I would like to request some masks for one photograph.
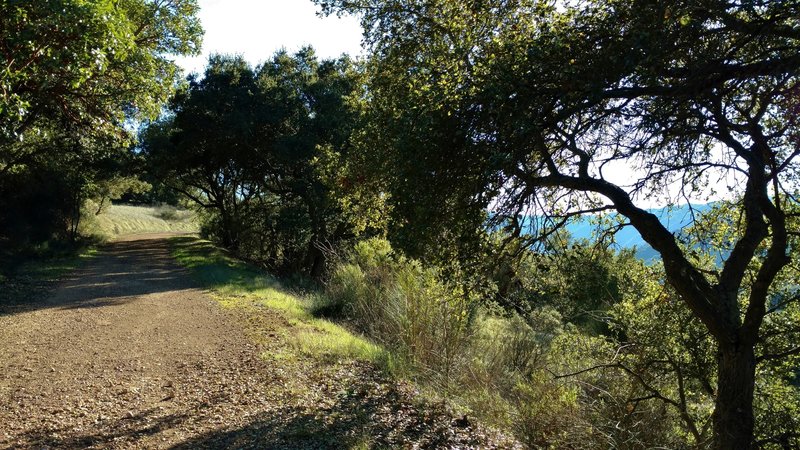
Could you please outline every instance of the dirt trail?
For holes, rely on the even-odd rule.
[[[483,447],[474,431],[451,426],[451,417],[442,412],[421,411],[395,386],[387,386],[368,368],[352,366],[324,366],[314,363],[296,366],[315,373],[299,373],[257,357],[263,349],[252,342],[234,313],[220,309],[170,257],[166,235],[139,235],[114,242],[60,284],[50,298],[31,307],[0,312],[0,448],[338,448],[368,436],[366,441],[381,447]],[[297,379],[305,388],[297,393]]]
[[[170,258],[165,235],[140,235],[112,243],[61,284],[49,299],[36,305],[36,309],[0,316],[0,447],[69,447],[110,446],[167,447],[223,421],[220,415],[230,402],[254,400],[237,394],[237,390],[270,384],[270,368],[257,359],[255,349],[237,328],[192,281],[188,274]]]

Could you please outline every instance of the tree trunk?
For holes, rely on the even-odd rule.
[[[232,217],[227,208],[220,206],[219,208],[222,221],[222,231],[221,235],[223,247],[234,252],[238,251],[238,243],[235,237],[234,228],[236,226]]]
[[[753,345],[738,343],[721,345],[718,361],[718,384],[714,416],[714,439],[713,448],[717,450],[745,450],[754,448],[754,424],[753,403],[756,363]]]
[[[318,238],[315,235],[310,241],[306,257],[306,269],[307,267],[309,277],[317,281],[321,280],[324,273],[326,258],[324,253],[320,247]]]
[[[323,215],[320,211],[315,198],[310,194],[306,194],[304,197],[307,207],[312,230],[312,234],[307,251],[305,266],[309,276],[316,281],[320,281],[324,273],[326,260],[326,256],[321,247],[326,241],[327,234],[326,225]]]
[[[71,214],[70,226],[69,231],[69,236],[70,242],[74,243],[77,241],[78,233],[78,229],[80,224],[82,199],[80,193],[76,193],[74,198],[73,203]]]

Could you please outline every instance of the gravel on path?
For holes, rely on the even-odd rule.
[[[441,406],[423,407],[408,387],[389,381],[368,365],[356,362],[333,364],[310,361],[286,365],[260,356],[266,348],[249,337],[248,325],[254,318],[220,308],[170,256],[168,234],[134,235],[111,243],[63,281],[46,300],[20,308],[0,311],[0,448],[346,448],[360,443],[366,448],[465,448],[508,447],[467,422],[456,420]],[[259,312],[258,326],[286,326],[281,318],[266,310]]]

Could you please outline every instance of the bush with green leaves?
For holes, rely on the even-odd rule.
[[[547,256],[531,254],[516,271],[516,289],[505,293],[526,301],[525,309],[490,303],[484,291],[469,295],[461,288],[453,288],[441,269],[430,268],[397,252],[385,239],[373,239],[361,242],[336,265],[316,307],[317,313],[344,318],[352,327],[388,347],[397,357],[401,376],[410,376],[485,422],[507,429],[532,447],[640,449],[662,446],[669,448],[705,448],[710,445],[716,369],[716,350],[713,340],[664,282],[663,268],[631,258],[631,253],[574,248]],[[798,317],[797,304],[783,301],[797,294],[797,288],[789,276],[774,295],[775,310],[768,315],[764,327],[773,337],[760,354],[767,356],[759,364],[756,409],[759,419],[757,436],[762,447],[789,448],[797,443],[799,393],[796,356],[775,358],[768,355],[791,353]],[[601,304],[605,324],[600,334],[597,326],[563,315],[588,306]],[[580,271],[570,272],[575,264],[583,264],[587,259],[594,262],[583,269],[601,268],[588,286],[580,284]],[[539,266],[549,260],[548,271]]]
[[[573,448],[597,448],[615,441],[618,448],[637,448],[635,444],[663,442],[671,426],[663,407],[646,405],[629,412],[626,400],[635,387],[626,374],[612,370],[585,370],[603,364],[616,347],[610,338],[591,333],[565,319],[553,305],[537,304],[526,310],[525,315],[487,304],[484,294],[468,293],[447,281],[441,269],[428,267],[395,251],[386,240],[376,238],[361,242],[335,266],[324,292],[317,300],[315,313],[342,318],[354,328],[387,347],[396,357],[398,374],[416,379],[425,388],[448,398],[470,415],[477,416],[483,421],[511,431],[532,447],[565,446]],[[628,421],[627,427],[613,426]]]

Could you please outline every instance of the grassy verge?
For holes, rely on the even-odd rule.
[[[192,237],[177,237],[172,239],[173,253],[179,263],[188,268],[203,286],[211,290],[214,297],[224,308],[249,309],[266,307],[278,314],[289,326],[277,328],[276,333],[281,333],[290,350],[296,353],[276,352],[264,356],[281,359],[294,358],[299,355],[310,356],[326,361],[356,360],[369,362],[383,368],[390,369],[392,358],[384,349],[332,322],[315,317],[309,312],[313,301],[306,296],[285,287],[276,279],[227,255],[209,242]]]
[[[83,246],[67,249],[62,249],[55,253],[47,252],[26,258],[19,261],[18,265],[4,275],[0,272],[0,313],[19,310],[40,300],[53,286],[56,282],[80,266],[86,259],[91,258],[96,254],[96,249],[91,246]]]

